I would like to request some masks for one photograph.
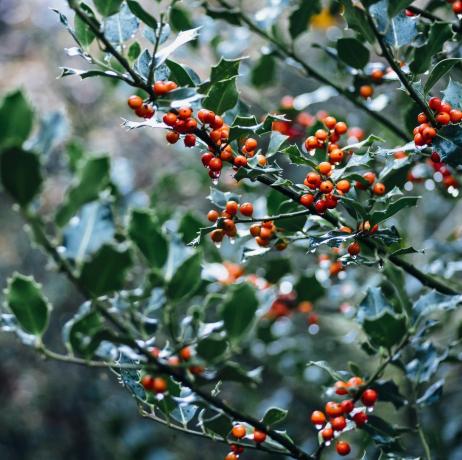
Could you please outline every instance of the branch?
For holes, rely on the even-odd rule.
[[[377,40],[384,56],[408,92],[411,97],[421,108],[426,115],[429,121],[431,121],[434,126],[436,123],[433,113],[425,102],[414,88],[402,70],[399,64],[395,60],[388,46],[385,41],[382,33],[377,28],[375,21],[367,8],[365,8],[365,14]]]
[[[242,11],[238,11],[239,18],[255,33],[275,46],[279,52],[278,57],[282,59],[290,58],[302,67],[305,76],[311,77],[326,85],[331,87],[357,107],[379,122],[407,143],[411,137],[408,134],[385,117],[381,113],[372,110],[364,104],[352,93],[348,90],[336,84],[330,79],[312,67],[299,57],[293,50],[289,50],[286,46],[278,41],[267,33],[257,25],[246,15]],[[229,10],[233,7],[225,0],[218,0],[219,4]]]
[[[408,6],[407,9],[417,15],[419,15],[434,22],[445,22],[444,19],[443,19],[436,15],[423,9],[419,8],[415,6]],[[462,31],[462,25],[457,23],[452,23],[453,30],[456,32],[461,33]]]

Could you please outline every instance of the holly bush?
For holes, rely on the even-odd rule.
[[[54,12],[71,37],[66,52],[78,67],[62,67],[62,76],[99,79],[129,103],[106,122],[118,125],[128,139],[136,128],[163,137],[162,154],[172,159],[173,169],[143,160],[142,169],[157,168],[155,180],[147,180],[151,198],[132,181],[120,180],[110,154],[93,154],[74,138],[68,142],[58,167],[52,167],[48,151],[57,132],[53,123],[37,125],[31,102],[20,89],[5,95],[0,110],[1,183],[25,222],[30,241],[50,259],[46,269],[62,274],[72,286],[81,305],[65,323],[33,276],[15,272],[5,283],[1,326],[45,358],[69,364],[108,369],[132,398],[142,416],[177,431],[225,445],[213,456],[230,460],[251,458],[254,454],[310,460],[340,456],[368,459],[460,458],[461,417],[458,411],[462,329],[457,308],[462,302],[460,254],[459,185],[462,160],[461,1],[431,1],[422,9],[409,0],[283,1],[279,2],[94,0],[92,4],[68,0],[67,10]],[[67,190],[49,206],[43,205],[51,182],[68,181]],[[47,333],[50,321],[61,323],[63,348],[48,345]],[[278,102],[273,95],[282,88],[289,93]],[[216,61],[204,74],[203,62]]]

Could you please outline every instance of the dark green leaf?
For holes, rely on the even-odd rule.
[[[234,284],[230,287],[222,307],[222,314],[225,329],[229,337],[234,340],[238,339],[246,333],[252,324],[255,318],[255,314],[258,306],[258,301],[256,297],[254,288],[246,283]]]
[[[383,210],[372,212],[370,220],[371,225],[384,221],[388,219],[406,207],[412,207],[416,205],[420,197],[412,197],[404,196],[390,202],[385,210]]]
[[[286,410],[275,407],[273,407],[268,409],[262,419],[262,422],[269,427],[270,427],[279,423],[287,417],[288,411]]]
[[[357,69],[362,69],[369,61],[370,54],[368,49],[358,40],[354,38],[340,38],[337,42],[338,57],[348,65]]]
[[[380,402],[389,402],[393,404],[396,409],[399,409],[408,403],[402,394],[400,392],[398,387],[393,380],[388,380],[384,381],[380,380],[374,383],[373,387],[380,395]]]
[[[135,41],[129,46],[127,55],[129,60],[132,62],[136,61],[141,53],[141,47],[139,43],[140,42]]]
[[[79,41],[82,46],[87,47],[92,43],[95,38],[95,35],[92,30],[90,26],[85,22],[76,14],[74,22],[75,34]],[[80,8],[87,18],[98,28],[100,27],[93,12],[89,6],[82,2],[80,4]]]
[[[410,63],[410,68],[413,73],[420,74],[428,70],[433,56],[439,52],[440,52],[445,42],[451,38],[453,34],[450,24],[439,22],[434,22],[431,26],[427,42],[423,46],[415,48],[414,55],[414,60]]]
[[[202,269],[201,264],[202,260],[202,256],[200,252],[196,252],[182,263],[178,268],[169,282],[167,288],[166,293],[169,298],[175,301],[194,295],[201,282],[201,273]]]
[[[168,243],[165,237],[162,233],[158,221],[152,211],[139,209],[132,211],[129,224],[128,233],[130,237],[150,264],[152,268],[160,268],[164,266],[168,256]]]
[[[388,13],[390,17],[393,17],[404,10],[412,3],[413,3],[413,0],[393,0],[388,2]]]
[[[255,387],[257,384],[261,383],[261,367],[250,371],[245,371],[241,365],[232,361],[228,361],[216,374],[215,379],[219,380],[228,381],[232,381]]]
[[[156,19],[143,8],[137,1],[133,0],[127,0],[127,4],[131,12],[145,24],[149,27],[155,30],[157,27],[157,23]]]
[[[99,13],[104,16],[109,16],[114,14],[118,12],[123,1],[124,0],[93,0],[96,8]]]
[[[171,7],[170,13],[170,25],[174,31],[180,31],[190,29],[194,27],[191,17],[190,10],[181,6],[181,5],[176,4]]]
[[[462,129],[461,125],[447,125],[439,129],[436,139],[434,137],[433,146],[434,150],[439,154],[442,161],[453,166],[457,166],[462,164]]]
[[[104,157],[91,158],[83,165],[78,174],[77,180],[67,193],[66,197],[64,202],[58,210],[56,214],[56,223],[61,227],[65,225],[75,214],[79,210],[81,206],[89,202],[97,199],[101,191],[108,187],[110,179],[110,165],[108,157]]]
[[[277,66],[275,57],[271,54],[262,54],[258,61],[256,63],[251,72],[251,82],[255,87],[260,88],[268,86],[272,84],[274,80]]]
[[[0,148],[13,147],[20,147],[24,141],[28,138],[32,128],[34,116],[33,111],[28,102],[21,91],[15,91],[5,96],[0,107]]]
[[[236,77],[232,77],[232,78],[220,81],[212,85],[203,101],[203,107],[213,111],[220,115],[226,111],[233,108],[238,101],[239,95],[236,86]]]
[[[431,71],[429,76],[425,84],[424,89],[425,94],[427,94],[439,80],[447,74],[458,63],[462,62],[462,58],[449,58],[440,61],[435,65]]]
[[[297,293],[297,298],[299,302],[305,300],[313,302],[324,296],[325,290],[323,286],[319,282],[314,275],[309,276],[301,275],[294,287],[294,288]]]
[[[129,248],[125,245],[116,246],[107,244],[100,248],[98,252],[94,254],[92,258],[83,265],[79,279],[83,286],[94,296],[100,296],[112,293],[123,288],[126,273],[132,264],[132,258]]]
[[[0,172],[2,184],[8,193],[22,206],[29,204],[40,190],[42,183],[42,178],[39,159],[37,155],[31,152],[26,151],[19,148],[11,148],[4,151],[0,156]]]
[[[224,338],[219,335],[211,335],[199,341],[197,348],[197,352],[199,356],[208,362],[214,361],[220,358],[226,351],[228,347],[227,342]]]
[[[48,301],[43,294],[40,285],[34,281],[32,277],[25,276],[16,272],[8,281],[8,284],[5,292],[6,304],[15,316],[21,327],[25,332],[39,336],[47,329],[49,314],[51,307]]]
[[[401,340],[407,329],[405,316],[395,312],[379,288],[369,288],[366,296],[361,303],[358,310],[357,319],[362,324],[364,331],[367,335],[372,345],[390,348]]]
[[[352,0],[342,0],[341,3],[344,6],[343,15],[349,27],[360,33],[369,43],[374,43],[375,39],[375,36],[373,31],[363,10]]]
[[[195,83],[188,72],[184,67],[184,66],[174,61],[167,59],[165,62],[170,71],[170,79],[175,82],[180,86],[195,86]]]
[[[292,38],[293,39],[297,38],[299,35],[308,30],[309,24],[311,17],[317,14],[321,11],[321,0],[301,0],[295,10],[291,14],[289,18],[289,31]]]

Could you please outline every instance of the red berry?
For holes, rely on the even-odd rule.
[[[216,243],[220,243],[223,239],[224,237],[224,233],[223,229],[214,229],[210,234],[211,239]]]
[[[374,184],[373,191],[374,194],[378,195],[382,195],[385,193],[386,189],[385,185],[383,183],[377,182],[378,183]]]
[[[216,222],[219,216],[219,215],[218,211],[214,210],[210,210],[207,215],[208,220],[212,222]]]
[[[333,428],[328,427],[324,429],[321,432],[322,437],[325,442],[329,441],[334,438],[334,433],[332,429]]]
[[[334,402],[330,401],[331,402],[327,402],[325,408],[325,412],[331,417],[336,417],[342,415],[343,412],[341,407],[339,403]]]
[[[252,203],[248,202],[241,204],[240,209],[241,214],[248,217],[252,216],[253,212],[253,207]]]
[[[144,375],[141,380],[141,384],[147,392],[148,391],[152,391],[153,389],[154,379],[153,377],[149,375]]]
[[[441,99],[436,97],[432,97],[429,101],[429,106],[432,110],[436,111],[440,111],[441,103]]]
[[[458,0],[459,1],[454,2],[452,6],[453,12],[458,15],[462,14],[462,1]]]
[[[196,136],[193,134],[186,134],[186,135],[184,138],[184,142],[185,146],[189,147],[193,147],[196,143]]]
[[[337,381],[335,384],[335,390],[336,394],[340,395],[344,395],[348,394],[348,392],[347,383],[343,381]]]
[[[246,167],[247,165],[247,159],[245,156],[241,155],[237,155],[234,159],[234,165],[237,167]]]
[[[266,437],[267,436],[265,432],[257,430],[255,430],[254,433],[253,438],[254,436],[254,441],[257,443],[261,443],[265,441]]]
[[[244,447],[239,445],[233,444],[231,444],[230,447],[232,452],[233,452],[238,455],[244,452]]]
[[[449,114],[450,114],[450,118],[452,123],[460,123],[462,120],[462,110],[452,109]]]
[[[168,386],[167,382],[164,378],[158,377],[153,379],[152,389],[154,392],[159,394],[167,392]]]
[[[210,123],[210,127],[211,125],[212,129],[216,130],[220,128],[224,125],[224,121],[222,117],[218,115],[215,115],[214,119]]]
[[[440,112],[449,113],[452,109],[452,105],[446,102],[442,102],[439,110]]]
[[[351,256],[355,256],[359,254],[361,249],[360,246],[361,245],[357,242],[353,242],[348,246],[347,250],[348,252]]]
[[[378,396],[377,392],[375,390],[371,389],[366,389],[368,390],[365,390],[361,397],[361,400],[365,406],[369,407],[374,405],[377,400]]]
[[[437,163],[439,163],[441,160],[440,156],[437,152],[433,151],[435,152],[432,152],[431,157],[430,156],[432,162]]]
[[[222,168],[223,164],[221,159],[216,157],[211,159],[208,165],[211,171],[220,171]]]
[[[336,450],[339,455],[344,456],[348,455],[350,453],[351,449],[349,443],[345,441],[338,441],[336,444]]]
[[[235,201],[228,201],[226,204],[225,210],[229,215],[233,216],[237,214],[238,208],[239,207],[237,202]]]
[[[330,423],[334,431],[342,431],[346,426],[346,420],[344,416],[340,416],[333,418]]]
[[[360,427],[366,424],[368,419],[368,417],[366,413],[362,411],[360,412],[358,412],[353,415],[353,420],[358,427]]]
[[[179,137],[179,134],[175,131],[169,131],[166,135],[166,139],[170,144],[174,144],[178,141]]]
[[[245,142],[244,146],[246,151],[249,152],[255,150],[258,144],[257,143],[256,139],[250,138],[248,138]]]
[[[239,458],[239,456],[233,452],[231,452],[226,455],[225,460],[238,460]]]
[[[346,133],[348,129],[347,124],[343,122],[338,122],[335,126],[335,132],[340,135],[342,135]]]
[[[163,120],[165,124],[172,127],[174,126],[177,120],[177,115],[172,112],[169,112],[163,116]]]
[[[207,167],[210,163],[210,162],[214,157],[214,155],[212,153],[208,152],[206,153],[205,153],[201,156],[201,160],[204,166]]]
[[[426,123],[428,120],[426,114],[423,112],[422,112],[417,116],[417,120],[420,124],[422,123]]]
[[[192,114],[192,109],[189,107],[180,107],[182,108],[178,109],[178,117],[183,120],[187,120]]]
[[[153,90],[156,95],[163,95],[169,92],[169,87],[162,81],[156,81],[153,86]]]
[[[340,405],[344,414],[349,414],[354,408],[354,404],[353,400],[349,399],[342,401]]]

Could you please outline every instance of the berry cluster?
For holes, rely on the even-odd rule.
[[[441,99],[433,96],[429,101],[429,108],[435,112],[435,121],[440,126],[448,125],[450,123],[456,124],[462,122],[462,111],[453,108],[449,103],[441,101]],[[430,145],[433,139],[437,134],[437,127],[431,125],[426,114],[423,112],[416,117],[419,124],[413,131],[414,137],[414,142],[416,146]]]
[[[351,186],[350,182],[344,179],[340,179],[335,183],[329,178],[332,174],[334,167],[340,164],[348,159],[350,154],[343,149],[341,149],[337,143],[342,135],[348,131],[347,123],[337,121],[333,116],[327,116],[322,120],[328,130],[322,129],[317,130],[314,135],[307,138],[305,142],[305,148],[310,152],[316,149],[327,148],[327,161],[324,161],[319,164],[316,171],[309,172],[304,181],[304,185],[312,190],[318,190],[323,197],[321,198],[310,193],[304,194],[300,197],[300,203],[306,207],[311,207],[313,204],[315,209],[320,215],[328,209],[334,209],[337,205],[339,197],[346,193],[350,190]],[[382,195],[386,192],[385,187],[382,183],[376,182],[376,175],[372,172],[366,172],[363,176],[364,182],[357,181],[355,185],[356,189],[365,190],[373,185],[372,192],[377,195]]]
[[[319,430],[322,440],[328,447],[334,438],[338,437],[345,429],[349,423],[354,423],[356,427],[361,427],[367,423],[368,417],[366,411],[373,408],[378,398],[377,392],[372,389],[367,389],[363,391],[361,387],[365,384],[362,378],[355,376],[346,381],[340,381],[336,382],[334,388],[337,395],[344,396],[346,395],[353,396],[354,399],[348,398],[340,402],[330,401],[325,404],[325,412],[319,411],[314,411],[311,416],[311,422]],[[338,454],[344,456],[349,454],[351,450],[349,443],[345,441],[337,441],[336,448]],[[364,407],[356,407],[357,400],[360,400]]]
[[[265,317],[271,320],[277,320],[278,318],[287,317],[296,312],[306,315],[306,321],[309,326],[318,325],[319,319],[319,315],[313,311],[313,303],[307,300],[304,300],[300,302],[297,301],[297,293],[293,291],[286,294],[278,294],[276,298],[272,303]]]
[[[196,143],[196,135],[192,133],[196,131],[198,125],[196,120],[192,116],[193,110],[189,107],[182,107],[177,110],[171,110],[163,116],[163,122],[173,129],[166,134],[167,143],[174,144],[179,140],[181,134],[185,135],[183,140],[186,147],[193,147]]]
[[[155,112],[154,106],[149,102],[144,101],[139,95],[133,95],[128,98],[128,104],[131,109],[134,110],[136,115],[142,118],[148,119],[152,118]],[[154,94],[157,96],[163,95],[177,88],[177,84],[172,81],[156,81],[152,87]]]
[[[362,78],[363,81],[367,79],[367,83],[361,84],[358,89],[358,92],[361,97],[365,99],[368,99],[372,97],[374,93],[374,89],[373,85],[380,85],[383,81],[385,74],[385,70],[384,66],[380,67],[376,66],[380,64],[375,64],[373,68]]]
[[[274,241],[274,248],[281,252],[287,248],[288,244],[286,240],[280,238],[277,234],[278,229],[272,220],[268,220],[263,222],[260,224],[255,224],[251,225],[249,229],[250,233],[255,239],[256,243],[261,247],[266,247],[270,246],[271,242]]]
[[[217,228],[211,232],[210,236],[213,242],[217,244],[221,243],[226,235],[232,239],[237,236],[237,230],[235,221],[237,217],[237,213],[239,212],[244,216],[251,217],[253,213],[253,206],[251,202],[246,202],[239,205],[236,201],[232,200],[226,203],[225,208],[221,213],[216,210],[210,210],[207,215],[208,220],[214,223],[218,221],[219,228]]]
[[[266,440],[267,434],[263,431],[255,429],[251,435],[247,436],[247,431],[245,426],[241,424],[235,424],[231,431],[231,435],[238,440],[242,440],[248,437],[252,439],[257,444],[261,444]],[[225,460],[238,460],[240,455],[240,454],[244,452],[244,447],[233,443],[230,446],[231,451],[226,455]]]

